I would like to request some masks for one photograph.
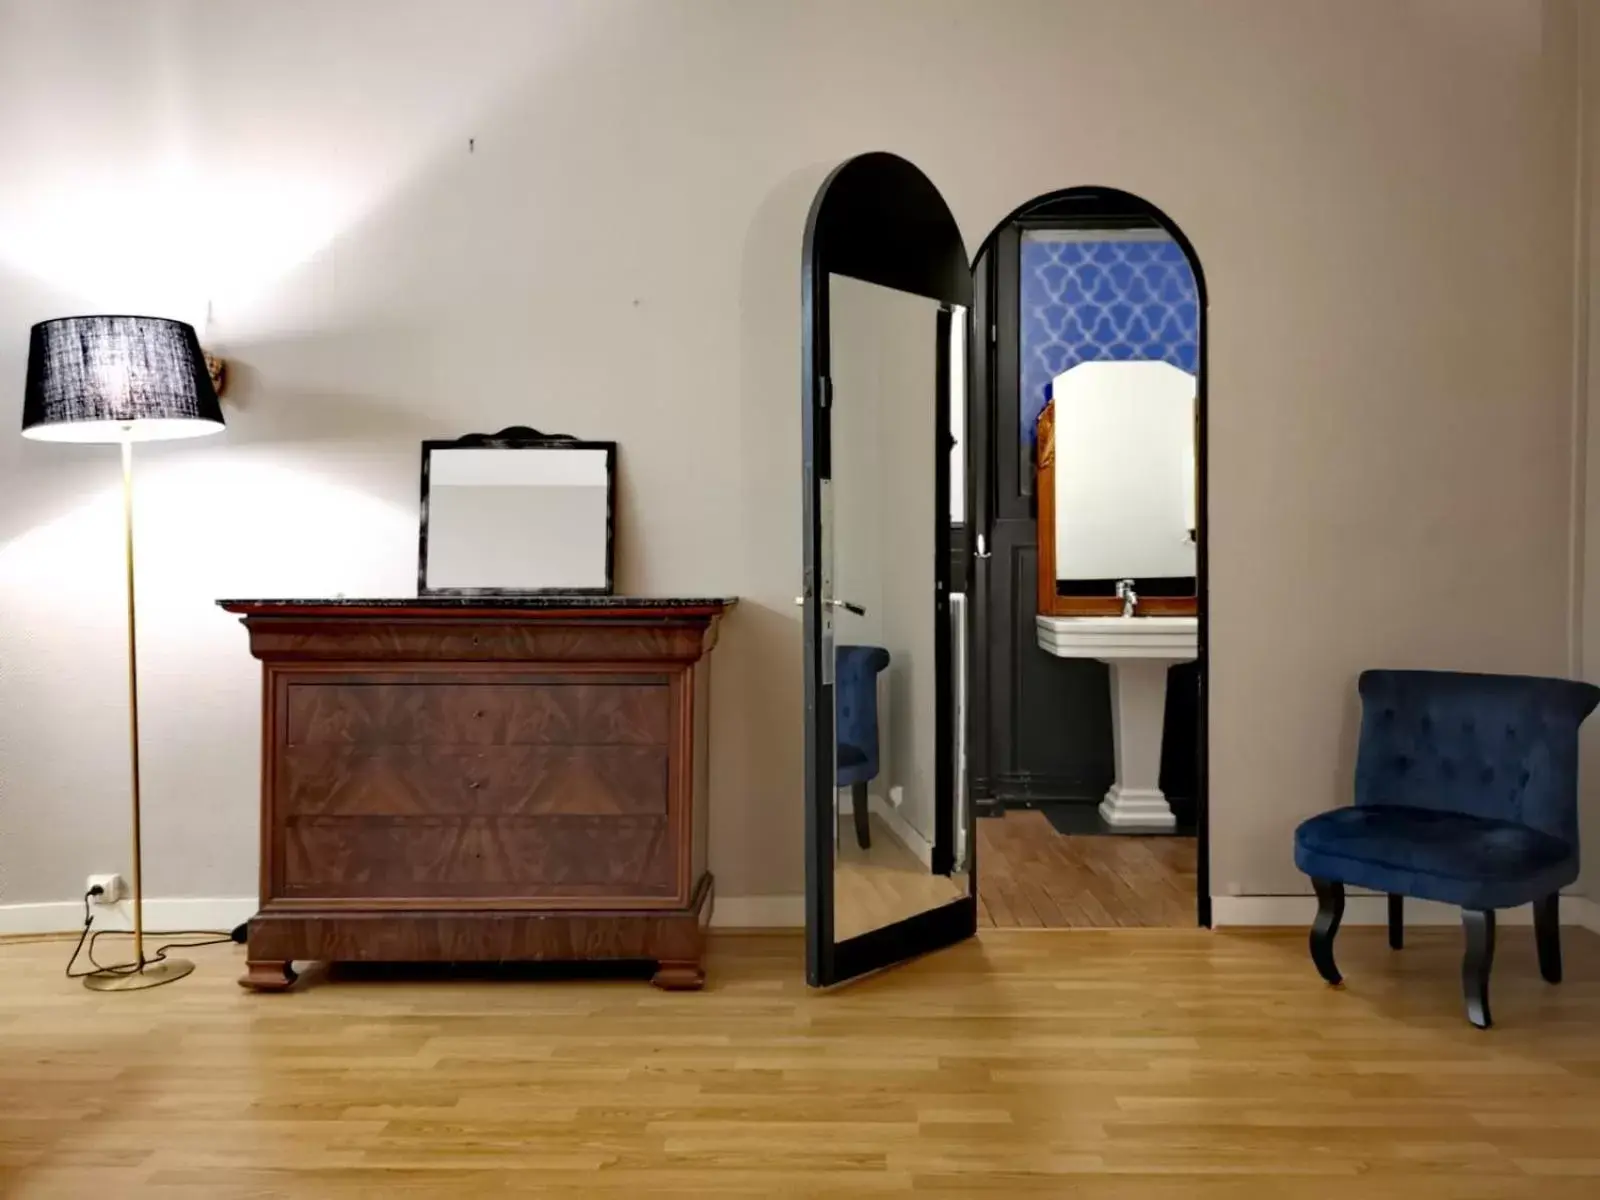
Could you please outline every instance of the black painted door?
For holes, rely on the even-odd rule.
[[[802,356],[807,947],[807,982],[825,987],[970,937],[976,932],[976,898],[970,836],[958,835],[958,744],[954,698],[950,500],[952,344],[966,334],[972,279],[956,225],[937,189],[910,163],[889,154],[853,158],[831,174],[812,205],[803,252]]]

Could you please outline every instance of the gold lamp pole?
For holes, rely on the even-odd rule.
[[[138,990],[177,980],[193,972],[192,961],[162,957],[154,962],[145,960],[143,936],[140,738],[139,733],[133,505],[133,444],[130,436],[120,439],[122,472],[127,648],[129,697],[129,740],[132,812],[132,839],[131,880],[134,963],[99,970],[84,977],[85,987],[99,991]]]
[[[132,810],[132,855],[131,878],[133,897],[133,928],[135,960],[141,972],[144,964],[142,906],[141,779],[138,703],[135,564],[133,522],[133,446],[131,440],[120,441],[121,456],[125,567],[125,585],[129,704],[130,772]],[[191,970],[193,964],[184,964]]]
[[[141,990],[180,979],[194,970],[193,962],[162,957],[147,959],[144,950],[140,763],[133,501],[133,442],[199,436],[222,430],[223,420],[212,376],[192,326],[156,317],[90,316],[46,321],[32,328],[21,432],[34,440],[119,444],[121,452],[124,541],[132,824],[131,885],[134,961],[102,968],[83,977],[85,986],[96,991]]]

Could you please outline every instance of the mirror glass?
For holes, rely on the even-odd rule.
[[[603,593],[611,591],[611,537],[614,445],[568,441],[563,444],[482,444],[430,443],[424,445],[422,528],[418,591],[424,594]]]
[[[953,630],[938,614],[936,590],[938,527],[952,516],[939,494],[937,455],[953,456],[949,440],[939,447],[937,411],[946,394],[939,375],[959,353],[966,317],[936,301],[834,274],[828,277],[831,401],[831,478],[824,520],[831,570],[824,570],[824,602],[831,612],[835,673],[834,941],[840,943],[968,895],[963,838],[954,838],[957,855],[954,871],[936,872],[941,825],[948,845],[956,817],[954,795],[939,796],[938,755],[959,753],[954,731],[937,728],[936,654]],[[939,347],[941,311],[952,312],[950,353],[942,363]],[[953,768],[945,774],[949,791],[959,775]]]
[[[1080,363],[1054,378],[1051,388],[1055,427],[1055,569],[1057,580],[1085,582],[1130,579],[1145,583],[1157,580],[1187,581],[1190,593],[1196,570],[1195,519],[1196,377],[1164,361],[1108,361]]]

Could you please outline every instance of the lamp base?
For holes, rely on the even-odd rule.
[[[190,974],[194,969],[194,963],[179,959],[166,959],[144,964],[140,970],[117,971],[91,974],[84,977],[84,986],[90,990],[99,991],[127,991],[147,989],[178,980]]]

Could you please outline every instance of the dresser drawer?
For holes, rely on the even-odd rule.
[[[283,876],[276,895],[288,899],[432,900],[458,898],[521,900],[640,899],[670,898],[680,894],[675,838],[665,816],[464,816],[318,816],[290,816],[281,823]]]
[[[282,815],[665,815],[669,806],[669,750],[663,745],[452,745],[326,743],[283,747],[278,768]]]
[[[294,680],[287,685],[282,736],[285,747],[350,746],[667,745],[671,731],[671,697],[668,682],[371,682]]]

